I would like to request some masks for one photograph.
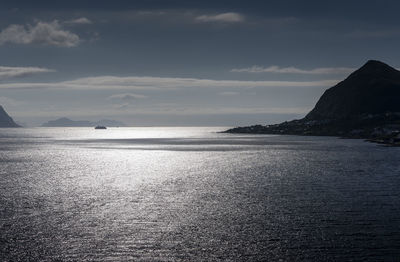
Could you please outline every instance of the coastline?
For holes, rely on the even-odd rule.
[[[357,139],[363,139],[370,142],[381,144],[388,146],[400,146],[400,113],[372,114],[346,118],[334,119],[310,120],[306,118],[298,120],[287,121],[279,124],[269,125],[255,125],[251,126],[237,127],[224,131],[224,133],[232,133],[265,134],[295,135],[304,136],[333,136],[342,138]]]

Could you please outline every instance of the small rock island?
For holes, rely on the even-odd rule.
[[[363,66],[348,76],[347,78],[336,85],[326,90],[319,100],[316,105],[304,118],[273,125],[258,125],[243,127],[238,127],[224,131],[228,133],[276,134],[297,135],[326,136],[337,136],[345,138],[359,138],[389,145],[400,146],[400,72],[386,64],[375,60],[370,60]]]

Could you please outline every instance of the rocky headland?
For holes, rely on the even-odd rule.
[[[231,133],[283,134],[292,135],[331,136],[337,136],[345,138],[360,138],[375,142],[396,146],[400,146],[400,71],[397,70],[379,61],[370,60],[363,66],[351,74],[347,78],[336,85],[326,90],[319,100],[314,108],[304,118],[273,125],[257,125],[230,129],[224,132]]]

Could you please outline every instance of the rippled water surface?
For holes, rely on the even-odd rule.
[[[0,261],[361,261],[400,261],[400,148],[391,148],[356,140],[346,140],[329,137],[310,137],[219,134],[220,128],[110,128],[106,130],[81,128],[0,129]]]

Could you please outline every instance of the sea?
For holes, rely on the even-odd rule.
[[[226,127],[139,127],[98,130],[91,128],[38,128],[0,129],[0,261],[400,261],[400,149],[353,139],[330,137],[236,134],[219,133]]]

